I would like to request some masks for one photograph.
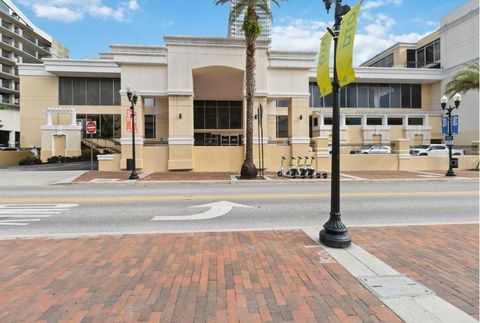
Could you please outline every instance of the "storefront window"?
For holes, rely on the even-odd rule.
[[[59,105],[76,105],[80,106],[91,105],[95,106],[99,105],[112,106],[116,106],[120,105],[120,79],[106,78],[88,78],[66,77],[59,77]]]
[[[277,116],[277,138],[288,138],[288,116]]]
[[[145,115],[145,138],[148,139],[152,139],[156,138],[156,119],[155,115]]]

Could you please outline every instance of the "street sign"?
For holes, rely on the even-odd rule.
[[[96,121],[87,121],[86,126],[86,133],[91,135],[96,134],[97,130]]]
[[[442,134],[444,135],[448,135],[448,117],[446,116],[442,116],[441,120],[442,126]]]
[[[448,141],[453,141],[454,137],[452,136],[445,136],[445,140]]]
[[[451,123],[452,121],[452,134],[458,135],[459,125],[458,121],[459,121],[458,115],[455,115],[450,118],[452,118]]]
[[[446,140],[445,144],[448,146],[453,145],[453,140]]]

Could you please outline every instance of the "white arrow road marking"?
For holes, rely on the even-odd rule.
[[[169,221],[176,220],[180,221],[197,220],[204,220],[211,219],[223,216],[229,213],[234,207],[243,208],[252,208],[252,207],[239,204],[233,203],[226,201],[217,202],[196,206],[190,208],[210,208],[209,210],[202,213],[192,215],[178,216],[157,216],[152,219],[152,221]]]
[[[53,215],[57,215],[78,206],[78,204],[0,204],[0,226],[24,226],[30,224],[30,222],[37,222],[41,220],[41,218],[47,218]]]

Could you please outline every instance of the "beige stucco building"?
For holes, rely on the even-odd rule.
[[[104,170],[125,170],[132,151],[131,131],[127,130],[129,105],[126,95],[127,86],[134,88],[138,94],[136,136],[137,168],[149,171],[239,171],[243,160],[245,124],[245,55],[244,40],[234,38],[174,37],[166,36],[164,46],[110,45],[111,51],[103,54],[96,60],[43,59],[43,64],[23,64],[20,68],[22,101],[21,106],[21,143],[23,147],[42,147],[41,155],[44,160],[53,155],[77,155],[80,130],[88,119],[97,121],[98,132],[93,141],[119,153],[100,156],[100,168]],[[445,42],[442,29],[416,44],[395,46],[383,53],[378,59],[394,54],[393,65],[373,66],[377,62],[372,61],[356,69],[357,82],[341,90],[342,122],[341,136],[343,153],[363,144],[377,143],[390,144],[399,140],[411,144],[441,143],[443,139],[440,126],[441,109],[440,102],[446,80],[446,72],[442,67],[444,59],[450,55],[446,46],[439,47],[438,65],[406,67],[406,48],[416,49],[423,43]],[[278,170],[281,157],[314,155],[328,158],[327,146],[331,130],[331,97],[320,97],[315,80],[315,52],[272,51],[269,39],[260,39],[256,55],[256,107],[262,105],[264,109],[263,123],[266,164],[267,170]],[[478,121],[461,143],[469,146],[478,129]],[[254,121],[254,150],[256,159],[259,141],[257,121]],[[470,19],[478,19],[478,4],[475,17],[465,8]],[[81,138],[86,143],[91,143],[82,130]]]

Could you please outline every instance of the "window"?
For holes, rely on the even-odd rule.
[[[333,118],[331,117],[325,117],[324,120],[324,125],[333,125]]]
[[[357,84],[350,84],[347,88],[347,107],[352,108],[356,108],[357,106]]]
[[[412,100],[411,105],[412,108],[421,108],[421,85],[419,84],[412,84],[411,87],[412,91],[411,96]]]
[[[412,49],[407,49],[407,60],[406,67],[409,68],[415,68],[416,66],[416,59],[415,57],[416,51]]]
[[[194,101],[194,129],[242,129],[243,122],[242,105],[242,101]]]
[[[346,117],[345,121],[346,125],[361,125],[361,118],[359,117]]]
[[[120,79],[102,78],[80,78],[76,77],[72,78],[68,77],[59,77],[59,105],[76,105],[80,106],[91,105],[96,106],[101,105],[112,106],[116,106],[120,105]]]
[[[399,126],[403,125],[403,118],[393,117],[389,118],[388,119],[388,125],[391,126]]]
[[[288,138],[288,116],[277,116],[277,138]]]
[[[276,100],[276,107],[279,108],[288,108],[288,100]]]
[[[417,68],[421,68],[425,66],[425,49],[423,48],[419,50],[417,50]]]
[[[378,84],[369,84],[369,105],[367,105],[371,108],[379,108],[380,106],[379,97],[379,91]]]
[[[392,84],[390,85],[391,89],[390,102],[390,107],[393,108],[400,108],[401,106],[401,88],[400,84]]]
[[[423,118],[409,118],[408,121],[408,125],[415,126],[422,126],[423,124]]]
[[[156,104],[155,99],[149,98],[145,98],[144,101],[144,106],[147,107],[155,107]]]
[[[372,126],[378,126],[382,125],[382,118],[367,118],[367,125]]]
[[[410,108],[411,106],[411,88],[410,84],[402,84],[401,87],[401,107],[404,108]]]
[[[440,40],[439,40],[434,43],[434,60],[435,62],[440,61],[441,57],[441,53]]]
[[[320,97],[320,94],[319,89],[317,84],[313,82],[311,82],[309,87],[310,97],[310,107],[323,107],[323,98]]]
[[[357,108],[421,108],[421,84],[414,84],[362,83],[353,83],[340,90],[340,107]],[[311,82],[311,95],[313,95],[310,99],[311,104],[316,104],[312,107],[332,107],[333,103],[333,95],[331,94],[325,97],[317,97],[315,93],[318,93],[318,87]]]
[[[390,106],[390,86],[387,84],[381,84],[379,88],[379,99],[380,107],[383,108],[389,108]]]
[[[359,84],[358,85],[358,107],[360,108],[364,108],[368,107],[369,92],[368,91],[368,84],[361,83]]]
[[[313,127],[317,127],[318,125],[318,118],[313,118]]]
[[[156,119],[155,115],[145,115],[145,121],[144,119],[145,125],[144,130],[145,128],[145,138],[148,139],[152,139],[156,138]]]
[[[392,53],[369,66],[378,67],[392,67],[394,64],[394,60],[393,53]]]

